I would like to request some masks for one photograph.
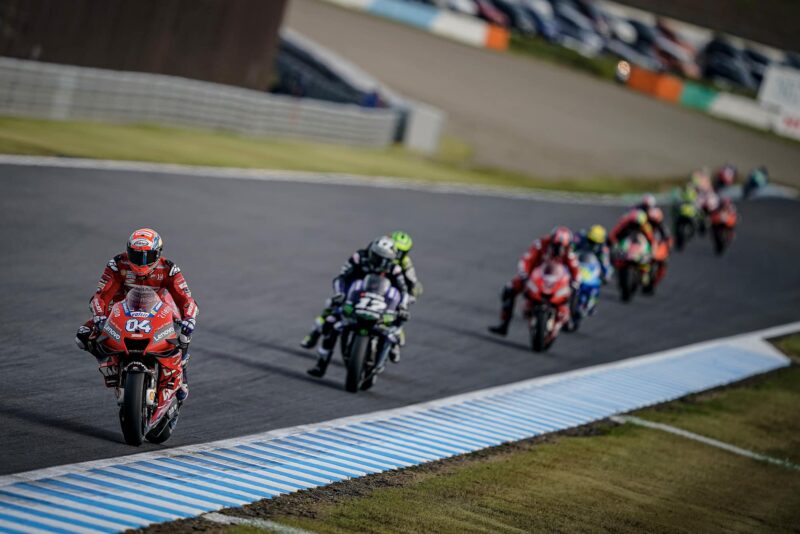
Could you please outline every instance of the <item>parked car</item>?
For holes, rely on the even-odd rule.
[[[561,33],[561,45],[574,50],[587,57],[596,57],[602,52],[605,46],[605,40],[595,31],[592,23],[589,19],[579,12],[572,2],[565,0],[551,0]]]
[[[661,65],[663,70],[697,80],[700,76],[700,69],[693,57],[689,52],[676,42],[662,34],[658,26],[652,26],[630,18],[629,23],[635,28],[638,37],[635,46],[640,52],[647,54],[656,58]]]
[[[478,9],[473,0],[433,0],[434,5],[439,8],[470,16],[477,16]]]
[[[664,61],[669,63],[672,70],[690,79],[699,79],[702,74],[701,70],[697,62],[697,50],[686,40],[679,35],[675,30],[670,27],[664,19],[658,18],[656,21],[655,29],[658,37],[657,43],[662,52]]]
[[[748,47],[742,51],[742,53],[751,75],[759,87],[763,81],[767,68],[771,65],[772,60],[764,54],[754,48]]]
[[[519,3],[514,0],[491,0],[492,5],[504,14],[509,19],[509,27],[524,35],[531,35],[536,34],[536,24],[525,9]]]
[[[715,37],[706,46],[701,55],[704,76],[717,84],[724,86],[737,86],[754,91],[758,89],[758,84],[750,73],[747,63],[741,50],[730,42],[720,37]]]
[[[560,27],[555,15],[552,5],[546,0],[520,0],[520,4],[526,11],[535,23],[537,34],[550,42],[560,42]]]
[[[609,22],[608,15],[599,7],[598,3],[593,0],[570,0],[576,9],[590,21],[595,31],[604,38],[609,38],[611,35],[611,30]]]
[[[510,27],[510,22],[507,16],[501,11],[494,6],[490,0],[473,0],[475,3],[478,11],[477,13],[477,17],[482,19],[487,22],[503,27]]]
[[[663,70],[663,64],[656,55],[654,49],[650,48],[646,48],[642,50],[636,48],[636,44],[638,40],[638,33],[635,27],[626,19],[609,15],[607,19],[609,26],[609,37],[605,43],[605,50],[610,54],[625,60],[629,63],[652,71],[659,71]]]

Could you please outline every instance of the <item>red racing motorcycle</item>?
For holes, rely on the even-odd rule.
[[[738,219],[738,215],[735,209],[729,204],[724,204],[721,208],[711,213],[710,217],[712,241],[714,246],[714,250],[717,255],[722,255],[733,240]]]
[[[559,319],[559,308],[568,307],[572,293],[569,273],[563,265],[557,262],[548,261],[533,270],[527,282],[525,289],[525,295],[527,299],[526,316],[529,322],[529,328],[532,350],[536,352],[541,352],[546,350],[550,347],[569,318],[569,312]]]
[[[177,388],[181,385],[176,379],[176,369],[180,369],[183,353],[188,350],[188,340],[184,339],[182,344],[176,329],[177,308],[161,299],[151,287],[134,286],[129,291],[125,299],[112,305],[107,321],[94,340],[95,346],[94,353],[99,357],[107,358],[100,366],[100,371],[104,378],[106,386],[114,389],[120,408],[119,415],[122,432],[127,444],[138,446],[146,439],[153,443],[163,443],[170,437],[176,425],[182,403],[176,397]]]

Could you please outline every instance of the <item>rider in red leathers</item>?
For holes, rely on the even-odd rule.
[[[153,288],[159,296],[163,300],[176,312],[176,318],[181,324],[181,342],[188,342],[195,327],[198,308],[180,268],[171,261],[161,257],[163,242],[158,233],[151,229],[143,228],[132,233],[128,241],[126,251],[109,260],[99,281],[95,293],[90,302],[93,317],[78,329],[75,342],[81,349],[93,352],[92,334],[101,331],[113,304],[123,299],[132,286],[147,286]],[[163,374],[159,382],[179,384],[180,388],[177,393],[179,400],[184,400],[188,394],[188,386],[183,376],[183,366],[180,358],[176,358],[176,362],[166,358],[161,361]],[[184,360],[188,358],[188,351],[184,356]]]
[[[652,247],[654,244],[654,237],[652,228],[649,222],[648,213],[641,209],[635,208],[624,214],[609,234],[609,239],[612,245],[633,233],[639,231],[644,235]]]
[[[571,276],[574,290],[579,277],[579,263],[572,249],[573,236],[571,231],[564,227],[556,227],[550,234],[534,241],[528,250],[518,262],[517,275],[508,283],[504,287],[501,294],[501,320],[498,325],[489,327],[490,332],[503,336],[507,334],[509,324],[512,317],[515,299],[523,290],[534,269],[545,261],[549,259],[561,262],[568,270]],[[569,316],[569,309],[566,305],[564,312]]]

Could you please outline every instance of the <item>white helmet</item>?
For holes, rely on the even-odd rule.
[[[381,236],[373,241],[368,248],[368,261],[371,267],[377,270],[383,271],[387,271],[396,258],[395,246],[393,240],[387,236]]]

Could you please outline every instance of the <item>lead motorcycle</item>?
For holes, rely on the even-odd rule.
[[[637,232],[619,241],[615,247],[612,256],[620,290],[622,302],[629,302],[639,287],[649,286],[651,275],[652,251],[648,240],[641,232]]]
[[[400,298],[399,292],[394,288],[386,277],[376,274],[369,274],[362,280],[356,281],[348,292],[348,299],[342,307],[342,319],[339,325],[341,346],[345,366],[347,371],[345,389],[352,393],[371,388],[385,368],[389,353],[394,344],[399,342],[398,335],[399,327],[396,314],[396,308]]]
[[[130,445],[140,446],[144,439],[153,443],[162,443],[169,439],[176,426],[182,403],[176,397],[177,388],[180,384],[165,381],[163,386],[158,383],[164,364],[181,365],[183,355],[188,349],[188,339],[180,340],[176,330],[177,308],[161,299],[151,287],[134,286],[129,291],[125,299],[112,305],[107,322],[94,339],[94,354],[100,358],[107,358],[100,367],[106,386],[114,389],[119,405],[119,418],[125,442]]]
[[[541,352],[547,350],[553,343],[566,322],[565,318],[559,319],[558,314],[559,307],[569,304],[572,294],[569,271],[560,263],[551,261],[547,261],[532,271],[525,288],[525,295],[527,299],[526,316],[529,322],[529,330],[532,351]]]

